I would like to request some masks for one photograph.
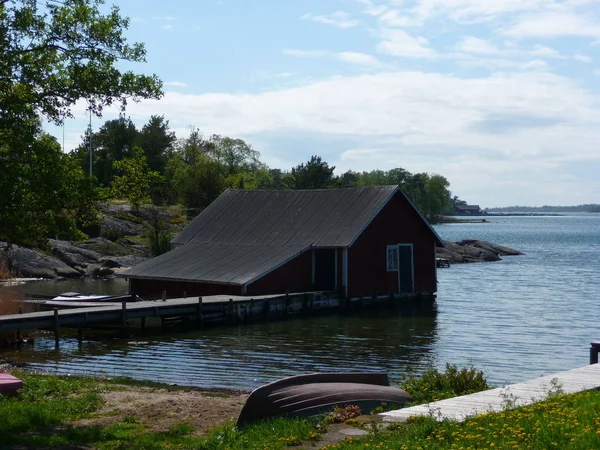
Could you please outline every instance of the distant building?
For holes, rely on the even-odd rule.
[[[479,205],[461,205],[457,204],[456,206],[455,204],[455,211],[456,215],[481,215],[482,213],[481,209],[480,209]]]
[[[397,294],[432,294],[437,291],[436,268],[436,246],[443,246],[443,242],[397,185],[365,188],[285,191],[227,190],[189,224],[172,242],[173,250],[132,268],[120,275],[130,280],[130,291],[142,296],[156,296],[166,289],[168,297],[216,295],[260,295],[309,291],[339,291],[351,297]]]

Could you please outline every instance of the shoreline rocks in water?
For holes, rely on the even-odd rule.
[[[464,263],[487,262],[493,262],[502,260],[501,256],[513,256],[524,255],[520,251],[507,247],[480,240],[463,240],[458,242],[444,241],[445,248],[437,248],[436,255],[439,258],[445,258],[452,264]]]

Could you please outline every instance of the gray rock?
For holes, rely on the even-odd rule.
[[[129,221],[120,219],[109,215],[105,215],[100,228],[100,232],[102,236],[107,237],[111,240],[117,240],[119,237],[139,235],[143,230],[143,225]]]
[[[129,255],[127,256],[119,257],[103,258],[103,264],[108,267],[113,268],[127,268],[132,267],[145,261],[149,258],[139,256]]]
[[[52,254],[68,265],[73,268],[84,268],[91,264],[97,263],[101,257],[99,253],[82,248],[79,247],[71,243],[64,241],[50,239],[48,242],[51,248]]]
[[[464,240],[457,242],[444,241],[445,248],[438,248],[436,252],[437,257],[446,258],[452,263],[490,262],[501,260],[501,256],[516,255],[523,255],[517,250],[491,243],[486,241],[476,240]]]
[[[61,277],[68,278],[80,278],[82,273],[66,264],[61,260],[38,251],[14,245],[7,249],[7,244],[2,242],[0,248],[3,257],[7,258],[12,269],[16,271],[18,276],[32,278],[46,278],[53,279]]]
[[[84,249],[97,253],[100,257],[105,256],[126,256],[135,251],[132,246],[126,245],[120,242],[114,242],[102,237],[95,237],[97,238],[90,239],[85,242],[73,244],[78,247]],[[124,239],[122,241],[128,241],[130,240]]]
[[[102,264],[95,264],[89,265],[86,269],[86,275],[93,278],[104,278],[112,276],[115,273],[113,269]]]

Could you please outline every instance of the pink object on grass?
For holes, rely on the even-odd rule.
[[[23,382],[19,379],[9,374],[0,372],[0,394],[8,396],[15,394],[23,386]]]

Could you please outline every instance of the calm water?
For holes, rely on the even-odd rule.
[[[198,386],[249,389],[280,377],[299,373],[338,370],[383,370],[394,380],[408,372],[419,372],[430,366],[443,367],[445,363],[472,364],[485,370],[493,384],[515,382],[587,364],[589,342],[600,338],[600,215],[557,217],[523,217],[489,218],[493,223],[446,225],[435,227],[443,239],[482,239],[513,247],[525,252],[526,256],[508,257],[500,263],[457,265],[438,271],[439,287],[437,310],[423,317],[402,317],[400,313],[390,316],[388,310],[377,315],[337,316],[254,325],[238,328],[218,328],[202,331],[139,334],[126,338],[88,335],[80,349],[74,339],[66,340],[59,351],[54,351],[52,337],[38,339],[34,345],[2,354],[7,359],[23,362],[34,368],[70,373],[98,373],[120,375]],[[88,282],[39,283],[26,286],[26,292],[66,291],[122,293],[127,288],[124,282]]]

